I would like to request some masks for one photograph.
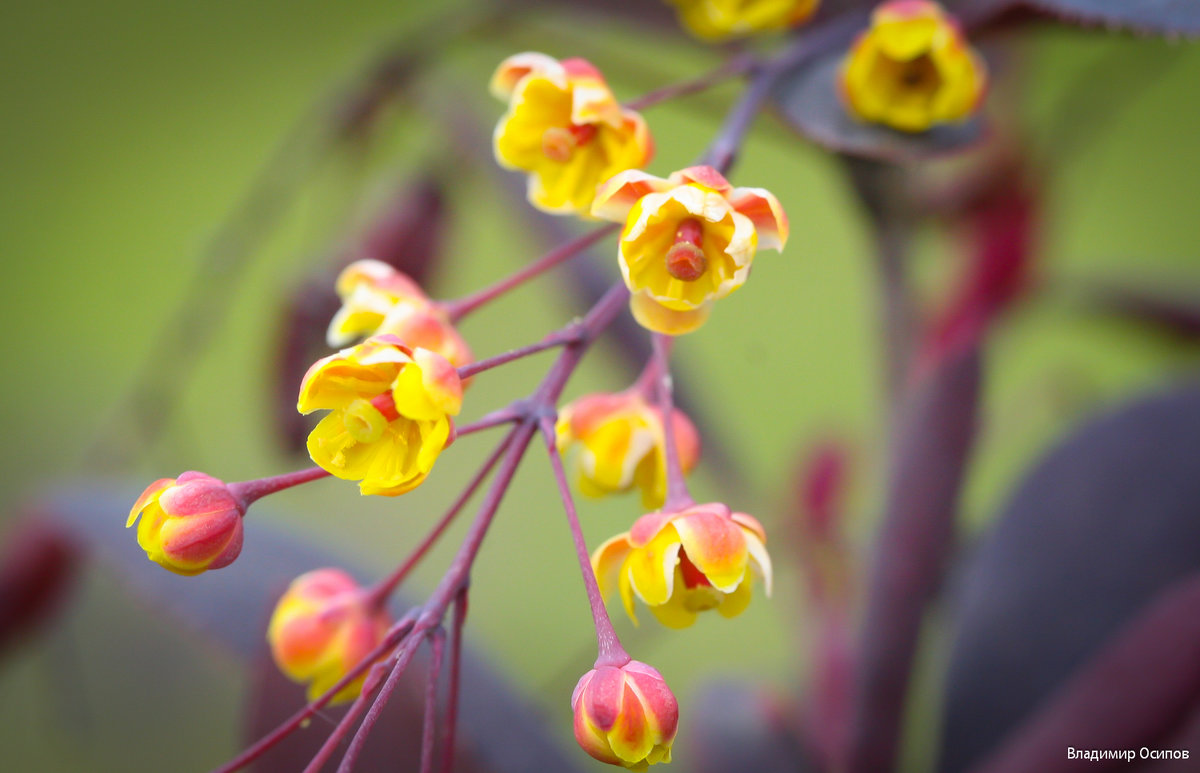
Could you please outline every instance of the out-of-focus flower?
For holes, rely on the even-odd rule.
[[[237,558],[242,548],[245,505],[222,481],[200,472],[188,471],[173,479],[161,479],[151,484],[134,503],[127,520],[127,528],[138,522],[137,539],[149,559],[175,573],[188,576],[227,566]]]
[[[678,721],[678,703],[659,671],[637,660],[620,667],[604,666],[591,670],[581,678],[574,690],[571,703],[574,714],[574,730],[577,741],[589,755],[603,762],[636,770],[645,769],[648,765],[671,762],[670,748],[676,733]]]
[[[646,123],[637,112],[623,108],[611,92],[601,74],[588,62],[578,58],[559,61],[541,53],[516,54],[502,62],[492,79],[491,90],[496,97],[509,102],[508,112],[500,119],[494,134],[494,152],[502,167],[528,172],[528,199],[539,209],[555,213],[588,215],[598,184],[619,172],[644,166],[653,155],[653,142]]]
[[[307,446],[313,461],[336,477],[359,481],[362,494],[399,495],[416,487],[426,478],[441,451],[452,440],[453,426],[450,417],[460,412],[463,388],[456,370],[443,356],[425,349],[411,349],[393,335],[380,335],[314,363],[302,382],[297,409],[302,413],[330,410],[309,435]]]
[[[812,16],[819,4],[819,0],[667,0],[676,7],[681,22],[696,36],[708,40],[719,40],[732,37],[753,35],[758,33],[786,29],[800,24]]]
[[[296,682],[308,682],[308,700],[314,700],[329,690],[383,641],[391,623],[385,610],[371,608],[364,592],[349,575],[338,569],[327,568],[309,572],[295,579],[276,605],[269,624],[267,637],[275,663],[285,675]],[[357,696],[361,689],[366,671],[363,675],[351,682],[333,697],[332,703],[346,702]]]
[[[441,307],[429,299],[417,284],[408,277],[385,263],[368,259],[356,261],[347,266],[338,277],[336,288],[343,304],[331,321],[327,334],[329,346],[340,347],[362,337],[381,334],[393,334],[411,348],[422,348],[438,353],[458,368],[473,361],[472,352]]]
[[[937,3],[926,0],[893,0],[877,6],[872,15],[870,28],[860,34],[847,55],[841,75],[841,93],[850,113],[864,121],[881,123],[902,131],[921,132],[940,124],[962,121],[975,112],[986,90],[987,74],[984,62],[969,45],[956,21],[947,15]]]
[[[619,243],[619,265],[631,294],[631,310],[641,325],[658,332],[676,335],[693,331],[707,319],[711,302],[733,292],[745,282],[758,247],[782,250],[788,235],[788,220],[776,196],[760,188],[734,188],[713,167],[699,166],[680,170],[663,179],[637,170],[624,171],[599,186],[592,214],[604,219],[625,224]]]
[[[558,448],[563,454],[575,449],[575,466],[581,491],[586,495],[598,497],[636,487],[640,489],[644,506],[649,509],[661,507],[666,495],[665,436],[661,409],[650,404],[636,389],[619,393],[596,393],[579,398],[560,411],[557,427]],[[699,460],[700,439],[695,427],[685,414],[676,410],[673,417],[673,425],[681,469],[687,474]]]
[[[751,572],[760,575],[770,596],[773,570],[765,546],[765,533],[757,520],[745,513],[733,513],[723,504],[711,503],[692,506],[679,512],[653,512],[637,520],[630,531],[606,541],[591,556],[602,594],[607,598],[616,586],[628,613],[635,622],[634,595],[641,599],[664,625],[675,628],[691,626],[699,612],[716,608],[724,617],[733,617],[744,611],[751,598]]]

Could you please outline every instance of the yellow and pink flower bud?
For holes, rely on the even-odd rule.
[[[590,671],[581,678],[574,690],[571,703],[574,714],[574,732],[579,745],[592,757],[603,762],[636,770],[644,769],[649,765],[671,762],[671,750],[678,724],[678,705],[675,697],[658,671],[645,663],[631,661],[621,667],[601,666]]]
[[[619,264],[631,297],[631,310],[640,324],[656,332],[678,335],[696,330],[707,318],[712,302],[732,293],[746,281],[758,248],[782,249],[788,239],[788,219],[775,195],[759,188],[734,188],[718,171],[705,165],[676,171],[665,180],[637,170],[623,171],[598,187],[592,213],[602,219],[625,223],[618,247]]]
[[[282,672],[295,682],[308,683],[308,700],[314,700],[332,688],[383,642],[391,623],[386,611],[372,605],[363,589],[346,573],[337,569],[321,569],[303,574],[293,581],[276,605],[269,624],[267,637],[275,662]],[[348,702],[360,693],[365,675],[365,669],[363,675],[348,684],[333,697],[332,703]]]
[[[798,25],[809,19],[818,7],[819,0],[667,0],[676,7],[681,23],[696,36],[708,40],[719,40],[790,28]]]
[[[472,351],[440,306],[428,298],[418,285],[403,273],[382,262],[368,259],[351,263],[339,275],[336,288],[343,304],[332,320],[326,335],[329,346],[340,347],[360,338],[381,334],[395,335],[411,348],[423,348],[440,354],[457,368],[473,362]]]
[[[305,414],[318,410],[330,410],[309,435],[307,446],[312,460],[335,477],[359,481],[362,494],[400,495],[416,487],[427,477],[441,451],[453,440],[452,416],[460,411],[462,400],[462,383],[454,366],[439,354],[425,349],[409,347],[394,335],[380,335],[316,362],[303,379],[297,409]]]
[[[841,74],[841,93],[850,113],[864,121],[884,124],[900,131],[921,132],[941,124],[960,122],[976,112],[986,91],[987,73],[985,63],[967,42],[957,22],[945,13],[940,5],[929,0],[892,0],[876,7],[871,18],[871,26],[859,35],[846,57]]]
[[[771,593],[772,567],[765,546],[765,533],[757,520],[745,513],[733,513],[723,504],[711,503],[692,506],[679,512],[653,512],[637,520],[631,530],[604,542],[591,557],[602,595],[607,598],[616,587],[629,616],[637,623],[634,607],[635,596],[647,605],[660,622],[675,629],[690,626],[700,612],[715,608],[723,617],[739,615],[751,601],[752,574],[761,577],[768,597]]]
[[[227,566],[239,556],[243,542],[242,518],[245,512],[245,503],[221,481],[203,473],[188,471],[173,479],[160,479],[149,486],[134,503],[127,520],[127,529],[138,522],[137,539],[149,559],[175,573],[188,576]]]
[[[533,205],[548,212],[588,216],[599,183],[621,171],[643,167],[653,155],[653,143],[646,122],[637,112],[621,107],[596,67],[581,59],[557,60],[544,54],[528,52],[509,57],[498,68],[491,82],[491,92],[498,98],[509,102],[509,109],[497,125],[494,135],[495,157],[503,167],[528,172],[528,199]]]
[[[596,393],[579,398],[560,411],[557,427],[557,440],[560,453],[574,452],[574,465],[580,490],[586,495],[598,497],[639,488],[645,508],[657,508],[663,504],[666,494],[665,434],[662,410],[651,404],[636,389],[619,393]],[[680,410],[675,410],[672,423],[681,468],[686,474],[696,466],[700,454],[700,438],[692,422]]]

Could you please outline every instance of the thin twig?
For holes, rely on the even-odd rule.
[[[427,678],[422,736],[420,771],[424,773],[432,773],[436,740],[436,708],[439,680],[445,648],[445,631],[438,627],[430,637],[431,655]]]

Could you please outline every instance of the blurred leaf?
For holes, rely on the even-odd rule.
[[[862,631],[851,730],[851,756],[849,770],[859,773],[883,773],[894,768],[909,680],[925,608],[941,584],[945,560],[951,546],[963,473],[974,438],[980,390],[981,355],[977,347],[971,345],[948,355],[909,389],[905,400],[898,408],[883,521],[868,579],[867,607]]]
[[[741,681],[720,681],[706,686],[694,702],[685,731],[681,732],[677,744],[677,759],[695,773],[727,773],[731,771],[752,771],[756,773],[804,773],[815,769],[801,743],[796,728],[795,718],[788,715],[786,708],[768,694]]]
[[[240,559],[227,568],[193,577],[179,577],[148,561],[131,531],[124,528],[124,515],[140,491],[140,486],[122,486],[109,481],[95,481],[61,489],[30,510],[65,527],[70,535],[121,576],[133,593],[230,652],[252,669],[266,668],[264,641],[270,610],[289,582],[303,572],[326,566],[343,566],[363,582],[371,578],[327,550],[279,531],[262,518],[263,503],[257,504],[245,523],[245,547]],[[576,770],[579,756],[560,747],[554,736],[545,732],[546,723],[468,646],[463,652],[458,741],[462,755],[455,770],[519,773],[538,768],[568,772]],[[251,731],[259,731],[304,705],[301,688],[267,676],[256,680],[249,721]],[[415,726],[421,713],[422,659],[418,659],[388,713]],[[368,746],[381,745],[394,752],[387,758],[392,765],[416,755],[419,744],[396,750],[400,732],[385,726]],[[301,737],[315,736],[318,744],[333,727],[314,722]],[[284,752],[279,767],[272,763],[266,770],[296,770],[286,764],[293,754]],[[408,605],[402,599],[394,604],[394,612]],[[298,742],[305,749],[313,740]],[[381,769],[364,765],[363,770]]]
[[[973,769],[977,773],[1009,773],[1069,771],[1078,769],[1079,761],[1067,759],[1065,747],[1090,750],[1109,749],[1188,749],[1164,743],[1181,721],[1200,706],[1200,587],[1200,575],[1194,574],[1163,592],[1137,618],[1112,639],[1024,724],[998,754]]]
[[[1195,503],[1200,502],[1200,475],[1196,475],[1196,445],[1200,432],[1200,389],[1189,386],[1133,404],[1087,425],[1043,459],[1024,480],[964,572],[947,681],[940,771],[953,773],[967,769],[992,750],[1127,621],[1164,588],[1200,568],[1200,524]]]
[[[977,115],[962,125],[936,127],[924,133],[904,133],[881,125],[860,122],[849,115],[840,97],[838,81],[844,50],[840,49],[817,60],[806,62],[779,80],[773,92],[774,105],[784,119],[794,128],[815,142],[837,152],[892,162],[935,156],[964,149],[983,138],[982,122]]]
[[[1078,287],[1066,286],[1066,290],[1077,290],[1084,303],[1098,313],[1114,316],[1138,323],[1183,342],[1200,343],[1200,288],[1190,288],[1180,285],[1141,285],[1111,280],[1090,280]]]
[[[1200,35],[1200,4],[1190,0],[974,0],[974,2],[959,2],[960,7],[972,6],[986,8],[992,13],[1027,10],[1031,10],[1053,16],[1066,23],[1129,30],[1141,33],[1193,36]]]

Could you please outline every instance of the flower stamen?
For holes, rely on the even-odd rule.
[[[698,220],[690,218],[681,222],[677,229],[674,243],[665,256],[667,272],[674,278],[687,282],[695,281],[703,275],[707,267],[707,261],[701,246],[703,231],[703,226]]]

